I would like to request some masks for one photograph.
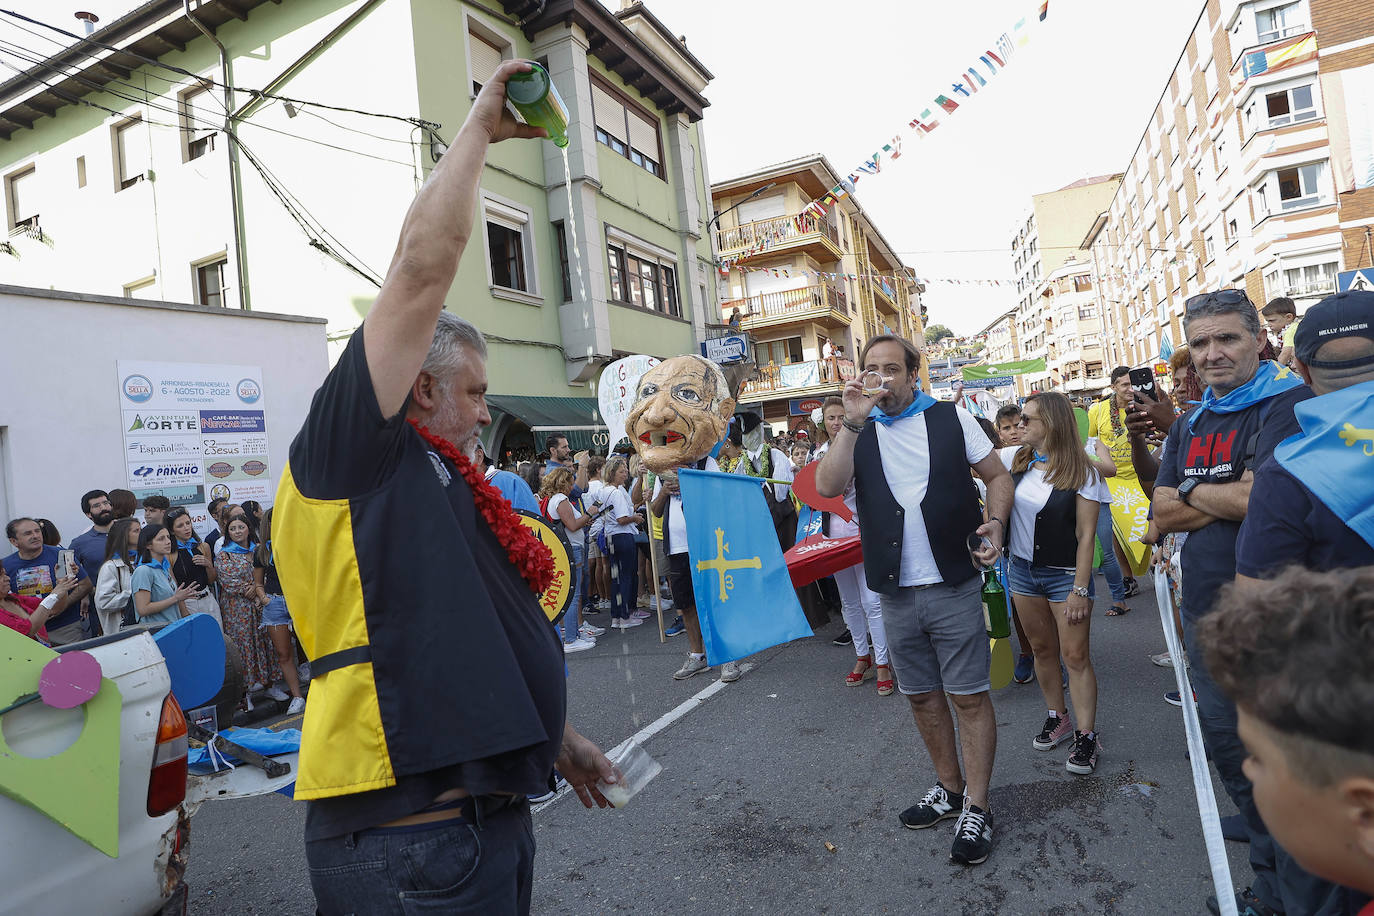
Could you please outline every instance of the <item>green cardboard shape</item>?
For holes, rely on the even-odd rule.
[[[9,749],[0,728],[0,792],[43,813],[81,839],[111,857],[118,857],[119,815],[120,721],[122,698],[114,681],[102,678],[100,691],[82,707],[84,718],[82,733],[70,748],[56,755],[40,759],[25,757]],[[37,689],[43,666],[58,655],[53,650],[6,627],[0,627],[0,706]]]

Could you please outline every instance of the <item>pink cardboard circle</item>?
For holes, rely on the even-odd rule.
[[[87,702],[99,692],[102,676],[100,664],[94,657],[83,651],[72,651],[57,656],[44,665],[39,681],[39,693],[43,702],[50,707],[65,709],[75,708]]]

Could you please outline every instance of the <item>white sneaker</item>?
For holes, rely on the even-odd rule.
[[[305,708],[305,699],[302,697],[293,697],[287,709],[287,714],[292,715],[302,713]]]
[[[604,598],[597,601],[596,605],[598,609],[602,611],[609,610],[611,607],[611,603],[610,599],[604,599]]]
[[[261,692],[264,688],[262,683],[258,682],[255,682],[248,687],[248,693],[254,693]]]
[[[643,624],[643,620],[635,619],[622,619],[613,620],[610,625],[612,628],[625,629],[636,627]]]
[[[274,685],[265,691],[266,696],[275,701],[284,702],[290,699],[290,696],[278,687]]]
[[[584,636],[591,637],[596,637],[604,634],[606,630],[588,623],[583,623],[579,629],[579,633]]]
[[[1173,667],[1173,661],[1169,651],[1149,656],[1154,665],[1161,667]]]
[[[738,666],[738,662],[728,662],[721,666],[720,675],[720,681],[728,683],[735,682],[741,677],[742,673]]]
[[[565,653],[571,653],[583,651],[594,648],[596,644],[595,640],[584,637],[580,637],[572,642],[565,642],[564,647]]]
[[[303,682],[311,680],[310,663],[307,661],[298,665],[298,672],[299,680]]]

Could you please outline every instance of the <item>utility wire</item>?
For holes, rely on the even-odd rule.
[[[261,162],[231,129],[226,132],[262,179],[269,192],[275,196],[306,235],[310,245],[376,286],[382,286],[377,273],[366,266],[359,267],[322,239],[328,239],[343,252],[359,261],[362,260],[323,227],[322,223],[309,212]],[[73,96],[39,77],[33,77],[57,95],[74,103],[98,109],[122,118],[127,116],[125,113],[82,97]],[[188,128],[144,118],[144,122],[150,125],[183,131]],[[163,111],[172,111],[141,100],[111,92],[115,95]],[[0,57],[0,63],[21,75],[26,72]],[[216,125],[215,130],[225,129]]]
[[[188,122],[198,122],[204,129],[221,130],[224,125],[195,117],[189,112],[163,106],[156,103],[150,91],[131,83],[117,79],[101,84],[78,73],[69,73],[45,60],[27,56],[36,53],[31,50],[0,39],[0,53],[6,53],[20,60],[46,69],[64,78],[74,80],[98,92],[103,92],[134,103],[146,105],[156,110],[183,118]],[[401,166],[410,170],[414,170],[414,162],[408,162],[368,153],[250,121],[241,121],[240,123],[265,131],[366,158]],[[140,98],[109,88],[113,85],[124,86],[135,92],[144,93]],[[45,81],[39,80],[61,97],[73,99],[69,94],[64,93]],[[410,141],[399,140],[395,141],[414,146]],[[190,128],[177,127],[185,132]],[[123,112],[113,112],[122,116]]]
[[[310,100],[304,100],[266,92],[255,89],[230,85],[160,61],[130,50],[101,42],[89,36],[79,35],[60,27],[11,10],[0,8],[0,14],[51,30],[77,42],[95,46],[133,58],[150,65],[191,78],[203,84],[208,84],[247,94],[256,98],[273,99],[303,106],[312,106],[347,113],[398,120],[418,126],[440,129],[442,124],[415,117],[368,111]],[[13,26],[19,29],[65,47],[72,47],[43,34],[17,25]],[[180,82],[160,77],[155,77],[171,83]]]

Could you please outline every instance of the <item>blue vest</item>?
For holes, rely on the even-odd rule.
[[[945,585],[956,586],[977,575],[967,549],[967,536],[983,524],[978,499],[965,450],[963,430],[953,403],[940,402],[922,411],[927,427],[930,462],[928,487],[920,506],[934,559]],[[883,468],[875,422],[867,422],[854,448],[854,479],[867,586],[877,593],[895,596],[899,592],[905,510],[892,493]]]

